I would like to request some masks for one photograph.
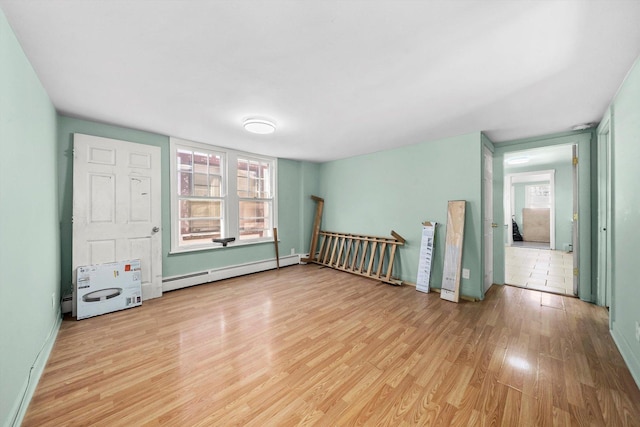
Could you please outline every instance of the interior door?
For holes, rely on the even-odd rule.
[[[484,147],[483,159],[484,169],[483,179],[484,191],[484,252],[485,256],[484,263],[484,292],[486,292],[493,283],[493,231],[496,226],[493,220],[493,176],[492,172],[493,168],[493,161],[492,154],[488,148]]]
[[[604,306],[609,307],[611,301],[610,276],[609,266],[611,261],[609,233],[610,227],[610,218],[609,213],[611,208],[610,197],[610,152],[609,148],[610,144],[610,133],[608,123],[604,129],[598,136],[598,274],[597,278],[598,282],[598,293],[597,304]]]
[[[573,245],[573,294],[578,296],[579,276],[579,219],[578,214],[579,210],[578,189],[578,168],[577,145],[572,145],[573,171],[573,211],[574,213],[572,225]]]
[[[143,300],[162,296],[161,239],[161,202],[160,165],[161,149],[157,147],[74,133],[73,200],[73,248],[72,260],[74,291],[76,287],[76,268],[81,266],[136,259],[141,259]]]

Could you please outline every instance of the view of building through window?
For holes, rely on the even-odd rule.
[[[177,150],[180,238],[180,245],[195,244],[200,244],[222,236],[224,204],[222,191],[223,185],[223,158],[221,154],[207,153],[200,153],[195,151]]]
[[[237,193],[239,200],[239,237],[241,240],[272,236],[272,223],[270,215],[271,211],[272,198],[271,183],[271,170],[270,163],[244,158],[238,158],[237,167]]]
[[[276,164],[275,159],[245,154],[222,148],[182,141],[178,143],[172,143],[172,162],[174,174],[171,178],[174,191],[172,195],[172,250],[186,249],[190,250],[218,246],[211,240],[221,238],[234,237],[239,241],[249,242],[270,239],[273,235],[273,228],[276,223],[275,212]]]

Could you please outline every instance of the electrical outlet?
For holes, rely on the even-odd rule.
[[[638,321],[636,321],[635,324],[635,336],[637,341],[640,342],[640,322]]]
[[[295,248],[291,248],[290,253],[292,255],[296,254],[295,253]]]
[[[465,279],[469,279],[470,277],[470,270],[465,268],[463,268],[462,271],[462,278]]]
[[[55,309],[55,293],[56,292],[52,293],[51,298],[51,307]]]

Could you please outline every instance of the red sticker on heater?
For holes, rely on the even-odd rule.
[[[125,271],[131,271],[131,265],[127,264],[125,266]]]

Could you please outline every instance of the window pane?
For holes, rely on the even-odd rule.
[[[187,196],[191,195],[192,183],[192,176],[191,172],[178,172],[178,194]]]
[[[271,202],[265,201],[240,201],[239,206],[239,237],[241,240],[272,236]]]
[[[209,190],[208,175],[201,173],[193,173],[194,189],[192,195],[197,196],[209,196]]]
[[[183,199],[179,201],[179,213],[181,219],[198,218],[221,218],[222,206],[222,202],[219,200],[203,200]]]
[[[209,155],[209,172],[210,174],[221,175],[222,173],[222,159],[220,155],[210,154]]]
[[[215,238],[221,238],[221,219],[197,219],[195,220],[180,220],[180,245],[184,246],[200,244],[209,244]]]
[[[223,183],[222,179],[223,165],[223,158],[221,154],[194,152],[182,149],[176,150],[178,184],[177,192],[179,196],[222,197],[222,193]]]
[[[208,171],[208,154],[194,152],[193,154],[194,172],[202,173],[206,174]]]
[[[177,150],[177,160],[178,170],[187,171],[192,171],[192,152],[184,150]]]
[[[270,163],[238,158],[237,192],[239,197],[248,198],[271,198],[271,182]]]
[[[222,202],[218,200],[213,201],[205,200],[183,199],[179,201],[180,217],[180,245],[189,245],[211,243],[211,239],[222,237],[222,220],[221,216],[222,208]]]
[[[220,197],[221,195],[221,177],[219,176],[218,176],[213,175],[209,176],[209,184],[210,190],[208,195],[212,197]]]

